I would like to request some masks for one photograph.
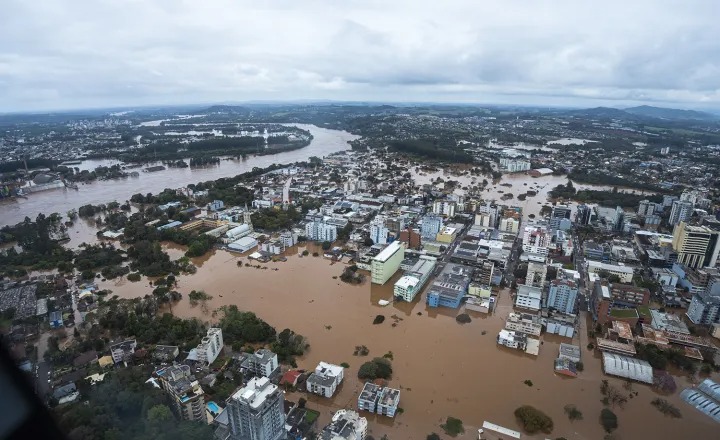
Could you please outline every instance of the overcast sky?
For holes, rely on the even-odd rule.
[[[688,108],[720,108],[720,0],[493,0],[406,0],[278,0],[2,0],[0,7],[0,111],[13,111],[167,104],[313,99],[376,101],[422,101],[581,106],[650,104]]]

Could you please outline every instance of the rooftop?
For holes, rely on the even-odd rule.
[[[374,261],[385,262],[401,249],[402,244],[398,241],[394,241],[386,246],[378,255],[373,258]]]
[[[264,377],[259,378],[254,378],[249,381],[246,386],[242,388],[233,394],[232,399],[245,403],[254,409],[259,408],[265,402],[268,397],[278,389],[277,386],[273,385],[268,378]]]

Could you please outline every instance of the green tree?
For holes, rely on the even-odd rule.
[[[162,423],[170,420],[173,416],[171,411],[166,405],[160,404],[156,405],[149,409],[147,416],[148,421],[158,423]]]
[[[607,408],[603,408],[600,415],[600,421],[605,431],[609,433],[617,429],[618,425],[618,421],[617,417],[614,412]]]

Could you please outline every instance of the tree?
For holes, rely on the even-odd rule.
[[[165,422],[169,420],[173,417],[171,411],[166,405],[160,404],[156,405],[149,409],[147,416],[148,421],[153,422],[160,423]]]
[[[433,432],[434,433],[429,434],[426,438],[426,440],[441,440],[441,437],[437,434]]]
[[[372,380],[380,378],[381,379],[390,379],[392,376],[392,368],[390,360],[386,358],[374,358],[373,360],[363,363],[358,371],[358,378]]]
[[[374,243],[372,239],[368,237],[369,238],[365,238],[364,242],[363,240],[363,245],[368,247],[373,245]]]
[[[454,437],[465,432],[462,420],[452,417],[447,417],[446,423],[441,425],[441,427],[448,436]]]
[[[549,433],[553,430],[554,424],[551,418],[541,411],[529,405],[525,405],[516,409],[514,413],[516,417],[520,420],[524,428],[528,433],[533,434],[540,432]]]
[[[618,421],[617,417],[614,412],[607,408],[603,408],[600,415],[600,421],[602,425],[606,432],[610,433],[618,427]]]
[[[323,250],[329,250],[332,245],[332,243],[328,241],[323,241],[321,246]]]

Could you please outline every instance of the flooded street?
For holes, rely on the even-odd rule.
[[[256,167],[262,168],[278,163],[290,163],[307,160],[312,156],[322,157],[332,153],[350,149],[348,142],[358,137],[343,131],[326,129],[304,124],[292,124],[311,132],[313,139],[309,146],[296,150],[272,155],[258,156],[251,156],[244,160],[223,160],[216,166],[203,167],[171,168],[161,171],[148,173],[139,168],[133,171],[139,171],[139,177],[95,182],[79,186],[79,190],[67,189],[54,189],[31,194],[24,198],[19,198],[15,201],[8,201],[0,204],[0,225],[13,224],[21,221],[27,216],[34,220],[37,214],[57,212],[63,215],[68,211],[86,204],[99,204],[114,201],[123,202],[136,193],[159,192],[166,188],[177,188],[202,181],[215,180],[222,177],[229,177],[249,171]],[[116,162],[104,160],[83,162],[82,168],[93,169],[97,166],[110,164]]]
[[[601,408],[600,380],[607,379],[621,391],[623,381],[602,375],[599,355],[591,359],[584,327],[573,342],[582,346],[585,369],[576,380],[554,375],[553,362],[557,356],[559,343],[569,341],[554,335],[545,336],[538,358],[496,345],[495,338],[512,306],[508,291],[502,291],[496,315],[487,317],[471,311],[472,322],[461,326],[454,319],[463,309],[426,309],[424,295],[413,303],[398,303],[383,307],[377,305],[378,299],[392,299],[392,285],[400,273],[383,286],[370,285],[369,278],[361,286],[351,286],[331,277],[340,275],[344,266],[319,257],[299,257],[293,247],[286,262],[261,264],[265,269],[237,266],[238,259],[246,263],[247,259],[221,250],[196,262],[198,274],[178,277],[178,288],[185,298],[172,306],[172,313],[182,317],[196,317],[213,322],[212,310],[224,305],[235,304],[242,310],[252,311],[278,329],[289,328],[307,337],[311,348],[298,362],[300,368],[313,369],[319,361],[351,364],[341,388],[333,399],[311,396],[307,405],[321,411],[320,427],[328,421],[333,410],[346,407],[353,408],[362,384],[357,378],[358,367],[366,360],[392,352],[394,373],[391,386],[401,389],[401,404],[404,412],[393,419],[368,414],[371,434],[378,438],[386,433],[391,440],[424,438],[431,432],[441,433],[440,425],[448,415],[459,418],[465,422],[465,439],[477,438],[476,430],[485,420],[518,430],[513,410],[523,404],[535,405],[553,418],[555,425],[552,435],[537,438],[599,439],[604,436],[598,419]],[[683,419],[668,419],[649,404],[658,395],[646,385],[632,384],[639,395],[629,400],[624,409],[615,408],[619,421],[618,435],[622,438],[682,438],[705,439],[716,438],[717,426],[712,420],[688,406],[675,395],[667,398],[682,411]],[[151,293],[147,280],[135,283],[124,280],[101,283],[101,287],[111,289],[116,294],[126,299]],[[186,296],[192,289],[202,289],[214,297],[205,305],[190,306]],[[563,409],[566,404],[575,404],[584,415],[584,420],[570,423]],[[354,357],[353,352],[356,345],[368,346],[369,357]],[[386,317],[384,324],[372,325],[373,318],[380,313]],[[678,377],[678,394],[688,383]],[[295,401],[306,394],[288,394],[288,399]],[[532,388],[524,384],[525,379],[533,382]]]

